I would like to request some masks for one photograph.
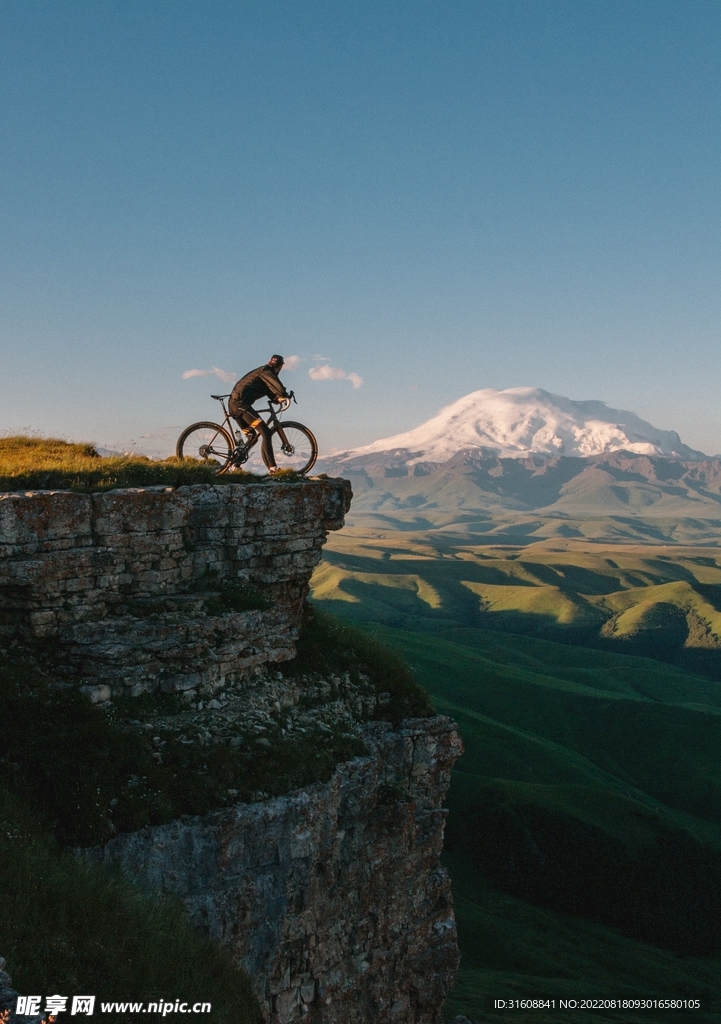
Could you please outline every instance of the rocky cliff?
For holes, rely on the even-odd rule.
[[[51,646],[64,686],[78,682],[92,701],[117,713],[113,701],[156,691],[163,707],[146,705],[122,725],[151,739],[158,767],[174,748],[221,751],[252,768],[258,757],[312,756],[314,750],[349,750],[303,789],[248,792],[240,803],[237,789],[228,789],[218,809],[202,815],[187,815],[116,835],[103,846],[77,851],[86,860],[116,863],[150,889],[178,895],[197,924],[225,944],[253,979],[266,1019],[273,1024],[303,1019],[332,1024],[436,1024],[457,968],[458,953],[448,878],[440,863],[445,814],[442,803],[461,743],[452,722],[441,717],[381,720],[395,698],[363,671],[279,673],[273,667],[294,657],[309,580],[328,530],[341,528],[351,492],[344,480],[312,480],[299,482],[156,488],[88,495],[57,492],[0,495],[0,611],[6,635]],[[211,754],[199,753],[199,771],[207,772]]]
[[[198,925],[229,946],[253,979],[269,1021],[279,1024],[305,1018],[325,1024],[437,1022],[459,961],[448,877],[440,862],[445,812],[441,807],[453,763],[462,749],[452,722],[441,717],[430,720],[406,720],[397,731],[378,721],[360,728],[370,754],[339,765],[330,781],[269,800],[240,805],[199,818],[189,817],[115,838],[103,848],[85,853],[91,860],[117,863],[151,889],[179,895]]]
[[[350,500],[350,486],[343,480],[312,480],[272,486],[265,483],[129,489],[93,494],[46,492],[0,494],[0,631],[52,640],[76,678],[82,681],[95,701],[123,692],[181,691],[203,687],[217,687],[256,666],[292,658],[311,573],[320,560],[327,531],[341,528]],[[228,586],[248,590],[238,610],[219,602]]]

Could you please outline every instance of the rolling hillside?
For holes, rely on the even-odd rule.
[[[324,560],[312,580],[314,599],[348,617],[416,630],[438,630],[453,625],[511,632],[622,653],[648,655],[721,679],[721,555],[712,547],[614,545],[605,548],[576,541],[503,544],[479,544],[452,531],[383,531],[355,526],[330,539]]]
[[[705,1010],[697,1019],[715,1022],[721,1009],[721,660],[721,555],[715,547],[636,544],[601,545],[571,538],[496,544],[457,529],[397,530],[365,524],[334,535],[312,582],[312,597],[321,607],[358,622],[405,656],[439,709],[457,720],[467,749],[452,777],[447,862],[454,881],[463,961],[459,980],[446,1009],[484,1022],[498,1017],[488,1007],[492,995],[565,997],[686,993],[703,996]],[[557,1022],[554,1012],[533,1019]],[[581,1012],[563,1020],[589,1019]],[[645,1018],[626,1012],[623,1021]]]

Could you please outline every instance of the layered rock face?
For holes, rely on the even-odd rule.
[[[445,812],[441,807],[453,763],[461,751],[460,739],[449,719],[406,720],[397,731],[378,721],[360,727],[370,754],[339,765],[330,781],[269,800],[218,811],[204,817],[189,817],[115,838],[103,848],[83,853],[91,860],[117,863],[149,888],[179,896],[198,924],[228,946],[253,979],[269,1022],[279,1024],[306,1019],[322,1024],[436,1024],[459,962],[448,875],[440,865]]]
[[[130,725],[151,731],[159,764],[170,742],[253,751],[298,741],[313,745],[323,735],[350,737],[365,754],[336,765],[330,780],[272,798],[258,790],[249,802],[115,836],[105,847],[77,852],[91,861],[116,863],[151,889],[179,896],[198,925],[227,945],[254,981],[268,1024],[307,1019],[322,1024],[437,1024],[459,960],[448,878],[440,863],[445,813],[441,805],[462,743],[447,718],[405,719],[397,729],[380,720],[391,694],[378,692],[367,675],[322,678],[313,671],[290,680],[269,667],[294,656],[309,581],[328,531],[342,527],[351,489],[343,479],[128,490],[89,495],[54,492],[0,495],[0,631],[52,643],[54,661],[97,702],[159,690],[183,694],[170,713]],[[243,611],[228,606],[238,593],[262,599]]]
[[[221,687],[255,666],[292,658],[310,575],[319,561],[328,530],[340,529],[350,502],[350,486],[343,480],[312,480],[274,485],[255,483],[118,490],[90,495],[61,492],[11,493],[0,496],[0,630],[54,640],[71,672],[83,681],[93,699],[106,700],[113,694]],[[211,601],[223,586],[250,584],[271,607],[213,614]]]

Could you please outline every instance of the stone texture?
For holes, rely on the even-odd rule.
[[[78,678],[94,700],[125,690],[131,693],[222,686],[256,666],[293,658],[310,575],[319,561],[328,530],[340,529],[352,495],[347,481],[319,479],[284,483],[254,483],[123,489],[89,495],[50,491],[0,494],[0,632],[55,640],[70,673]],[[260,589],[273,605],[267,611],[209,614],[203,604],[213,587],[246,582]],[[159,612],[151,608],[160,598],[165,604]]]
[[[294,657],[299,625],[298,618],[280,605],[264,611],[228,612],[221,615],[154,615],[143,621],[128,617],[75,625],[62,632],[66,668],[81,679],[89,695],[101,691],[109,695],[124,688],[133,696],[147,691],[180,692],[192,689],[213,690],[224,687],[243,677],[251,669]]]
[[[349,673],[326,677],[319,673],[310,673],[294,677],[257,669],[236,682],[229,684],[209,700],[207,693],[185,693],[183,701],[173,707],[171,714],[146,709],[141,720],[131,719],[128,724],[152,734],[160,762],[166,745],[178,741],[183,744],[222,745],[244,750],[259,744],[267,749],[284,739],[311,737],[322,748],[325,736],[360,737],[358,726],[383,712],[384,704],[379,698],[371,679],[359,673],[352,679]],[[254,799],[265,799],[270,795],[257,790]]]
[[[250,972],[270,1024],[280,1024],[306,1018],[322,1024],[433,1024],[441,1020],[441,1006],[457,970],[458,953],[448,878],[440,863],[445,812],[441,805],[461,744],[452,721],[441,718],[405,721],[397,731],[378,721],[360,727],[371,754],[339,765],[331,780],[281,797],[179,820],[116,837],[102,849],[82,852],[87,859],[117,863],[149,888],[179,896],[198,925],[232,948],[236,960]]]

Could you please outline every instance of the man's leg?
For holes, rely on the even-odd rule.
[[[272,447],[270,432],[267,426],[255,410],[251,409],[243,409],[236,418],[245,427],[250,428],[260,435],[262,440],[262,445],[261,454],[264,462],[269,471],[276,468]]]
[[[262,440],[262,445],[261,454],[264,462],[269,471],[276,470],[276,465],[273,452],[270,432],[264,421],[260,420],[257,424],[253,424],[254,428],[261,434]]]

